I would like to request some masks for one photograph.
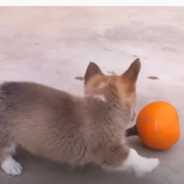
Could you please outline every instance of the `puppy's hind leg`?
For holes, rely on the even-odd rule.
[[[124,145],[118,145],[120,146],[115,146],[113,150],[112,146],[110,150],[109,148],[109,152],[110,153],[106,152],[105,160],[102,165],[105,169],[109,170],[120,171],[133,171],[136,175],[137,176],[141,176],[154,170],[159,164],[159,160],[156,158],[148,158],[140,156],[137,152],[137,151],[132,148],[127,147]]]
[[[15,176],[17,176],[21,174],[22,170],[22,168],[20,164],[14,160],[12,156],[15,152],[15,144],[11,143],[10,145],[5,146],[5,147],[0,149],[0,161],[2,170],[8,175]]]

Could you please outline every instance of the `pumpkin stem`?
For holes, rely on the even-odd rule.
[[[132,136],[138,136],[138,132],[137,127],[136,125],[132,127],[127,129],[126,132],[125,136],[127,137]]]

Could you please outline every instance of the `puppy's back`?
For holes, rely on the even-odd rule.
[[[2,103],[5,102],[9,105],[11,104],[11,106],[18,107],[22,106],[25,104],[30,104],[41,103],[41,104],[54,106],[60,104],[61,106],[61,103],[59,103],[59,100],[69,100],[71,96],[71,95],[68,94],[62,91],[57,90],[50,87],[45,86],[40,84],[28,82],[6,82],[1,85],[0,90],[1,99],[3,100]]]
[[[72,162],[80,161],[84,155],[84,150],[83,139],[80,133],[81,118],[78,118],[77,107],[76,102],[70,94],[42,85],[33,83],[24,83],[11,82],[2,84],[0,91],[0,118],[1,116],[0,125],[5,127],[0,133],[4,138],[0,140],[0,144],[4,144],[4,142],[13,142],[22,146],[32,153],[50,158],[54,160]],[[75,146],[77,143],[78,147]]]

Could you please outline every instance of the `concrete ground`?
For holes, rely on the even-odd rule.
[[[51,8],[35,7],[13,7],[9,8],[1,7],[0,10],[0,80],[32,81],[41,83],[69,91],[75,94],[82,94],[83,88],[83,81],[74,79],[78,76],[82,77],[89,62],[93,61],[97,63],[105,73],[112,70],[118,74],[122,73],[137,56],[142,62],[142,68],[138,82],[137,89],[138,93],[137,106],[137,112],[145,105],[150,102],[158,100],[166,101],[174,105],[177,109],[180,117],[181,133],[180,140],[171,149],[160,152],[151,150],[143,146],[138,137],[132,137],[128,139],[129,144],[137,149],[141,155],[160,158],[161,164],[158,169],[142,178],[137,179],[133,175],[120,173],[106,173],[93,166],[73,170],[66,166],[62,166],[24,153],[20,153],[17,158],[24,168],[22,175],[18,177],[8,177],[0,170],[0,182],[3,184],[62,184],[115,184],[145,184],[179,184],[183,183],[184,177],[183,171],[184,163],[184,137],[183,133],[184,127],[183,123],[184,117],[184,75],[183,71],[184,65],[184,7],[178,7],[107,7],[55,7]],[[146,79],[150,76],[155,76],[159,78],[158,80]]]

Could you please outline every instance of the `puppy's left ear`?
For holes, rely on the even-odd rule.
[[[98,75],[103,75],[102,71],[100,69],[94,62],[90,62],[87,68],[84,78],[84,84],[86,85],[90,78],[91,79],[93,76]]]
[[[122,75],[123,80],[127,81],[131,83],[136,83],[141,67],[141,63],[138,57],[129,67]]]

